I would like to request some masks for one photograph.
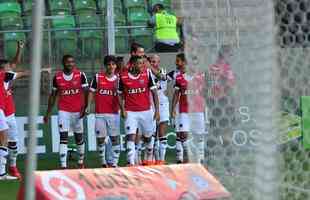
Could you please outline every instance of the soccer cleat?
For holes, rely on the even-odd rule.
[[[9,175],[14,176],[12,177],[16,177],[21,180],[22,178],[22,177],[17,167],[15,166],[10,166],[8,171]]]
[[[182,164],[183,163],[180,159],[179,161],[178,159],[177,164]]]
[[[6,174],[0,176],[0,180],[18,180],[18,178],[17,177]]]
[[[106,164],[102,164],[102,168],[108,168],[108,165]]]
[[[78,169],[84,169],[85,167],[84,163],[79,163],[78,165]]]
[[[165,165],[166,164],[164,160],[158,160],[154,163],[157,165]]]
[[[154,162],[152,161],[144,160],[143,162],[142,160],[142,165],[145,166],[149,166],[154,165]]]
[[[136,165],[132,164],[129,164],[129,163],[125,166],[128,167],[134,167]]]

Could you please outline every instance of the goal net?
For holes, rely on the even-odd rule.
[[[309,95],[309,75],[310,13],[310,3],[306,0],[181,0],[178,5],[180,14],[184,19],[185,51],[189,66],[193,66],[207,75],[207,86],[206,96],[208,133],[205,145],[205,163],[210,171],[214,173],[224,185],[232,194],[231,199],[310,199],[310,153],[303,147],[301,139],[301,118],[300,97]],[[195,145],[191,145],[191,152],[195,151]]]

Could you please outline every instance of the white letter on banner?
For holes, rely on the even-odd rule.
[[[58,125],[58,117],[57,115],[53,115],[51,118],[51,130],[52,146],[52,151],[53,153],[58,152],[59,152],[59,144],[60,140]]]
[[[27,149],[26,150],[25,140],[29,132],[24,130],[25,124],[28,124],[28,118],[26,117],[16,117],[18,127],[19,139],[18,145],[19,151],[20,154],[26,153]],[[45,145],[37,145],[36,149],[36,153],[46,153],[46,149]],[[43,136],[43,131],[41,130],[37,130],[37,138],[42,138]],[[40,124],[44,123],[43,122],[43,117],[41,116],[40,115],[37,119],[37,123]]]

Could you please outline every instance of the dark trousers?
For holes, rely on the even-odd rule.
[[[173,45],[169,45],[164,43],[156,42],[155,45],[155,51],[158,52],[178,52],[178,51],[180,47],[180,45],[178,44]]]

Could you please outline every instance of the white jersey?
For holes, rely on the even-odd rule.
[[[167,90],[167,81],[168,83],[167,79],[165,80],[160,80],[156,77],[154,76],[156,75],[152,74],[154,80],[156,84],[158,93],[159,103],[162,104],[169,104],[169,100],[166,94]]]

